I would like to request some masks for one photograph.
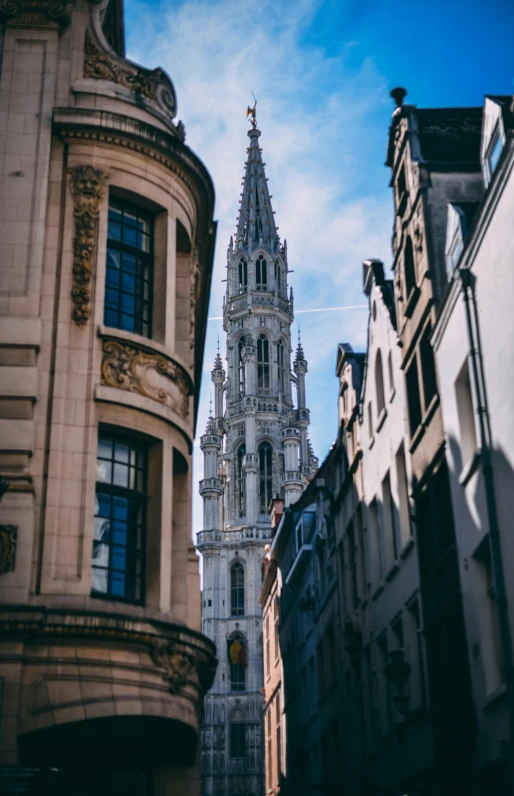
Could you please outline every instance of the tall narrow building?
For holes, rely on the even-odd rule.
[[[203,558],[202,631],[216,643],[220,661],[214,684],[206,700],[202,747],[202,791],[205,796],[220,794],[240,794],[260,796],[264,791],[262,619],[258,598],[262,583],[265,545],[270,536],[269,502],[279,493],[288,506],[300,496],[307,476],[318,465],[308,441],[309,412],[304,394],[307,363],[299,341],[292,369],[291,325],[293,321],[293,293],[288,291],[287,244],[281,243],[275,221],[259,143],[260,134],[253,117],[235,240],[230,240],[227,258],[227,288],[223,306],[223,320],[226,333],[226,371],[218,350],[212,373],[215,399],[214,408],[201,441],[205,470],[199,489],[204,503],[203,529],[198,535],[198,546]]]

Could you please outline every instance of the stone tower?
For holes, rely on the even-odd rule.
[[[206,700],[202,747],[202,791],[205,796],[240,794],[260,796],[264,791],[262,619],[258,599],[262,583],[265,546],[271,535],[269,507],[272,498],[281,494],[288,506],[300,496],[305,484],[305,477],[318,466],[308,439],[309,411],[306,407],[305,386],[307,363],[299,341],[292,370],[291,325],[293,321],[293,293],[288,291],[287,245],[280,243],[259,144],[260,132],[252,121],[236,236],[230,240],[227,259],[227,288],[223,306],[227,372],[218,351],[212,372],[215,402],[200,445],[204,456],[204,478],[199,485],[204,504],[203,529],[198,535],[198,547],[203,557],[202,631],[217,644],[219,664],[213,687]]]

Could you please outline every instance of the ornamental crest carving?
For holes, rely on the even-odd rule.
[[[72,168],[70,186],[74,204],[75,232],[73,247],[73,276],[72,297],[74,305],[72,313],[73,320],[80,326],[84,325],[90,317],[91,284],[94,262],[96,228],[101,202],[104,195],[105,181],[109,175],[105,172],[88,165],[82,165]]]
[[[90,33],[86,30],[85,38],[84,77],[100,80],[108,80],[131,90],[149,100],[156,102],[172,119],[176,113],[176,101],[174,89],[168,77],[161,69],[149,70],[135,66],[131,68],[124,62],[118,63],[112,55],[99,49],[93,41]],[[180,139],[185,140],[185,129],[183,123],[179,122],[176,129]]]
[[[168,689],[171,694],[178,694],[183,688],[191,679],[195,679],[196,675],[193,656],[174,642],[170,641],[165,641],[158,639],[153,642],[151,653],[152,661],[165,670],[163,677],[168,682]]]
[[[15,560],[17,537],[17,526],[13,525],[0,525],[0,574],[3,574],[14,571],[15,567]]]
[[[0,0],[0,23],[7,22],[25,27],[56,26],[64,27],[70,23],[72,3],[64,0]]]
[[[148,353],[140,349],[112,340],[105,340],[103,344],[102,378],[101,383],[104,385],[137,393],[169,407],[186,421],[189,413],[189,397],[191,393],[191,386],[182,369],[162,355]]]

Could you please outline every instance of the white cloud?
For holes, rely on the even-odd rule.
[[[385,169],[382,195],[367,189],[365,177],[366,159],[374,144],[365,133],[373,116],[388,103],[386,85],[370,57],[364,58],[359,69],[348,67],[348,53],[360,44],[353,41],[343,42],[339,53],[328,56],[323,49],[302,44],[302,35],[310,26],[321,3],[308,0],[293,3],[261,0],[192,0],[158,7],[135,0],[128,0],[126,7],[129,58],[150,67],[159,65],[167,70],[176,86],[180,115],[186,126],[187,142],[211,170],[216,188],[216,214],[219,224],[210,314],[219,317],[224,287],[226,248],[234,230],[247,143],[245,111],[253,90],[258,99],[257,113],[267,174],[281,236],[287,239],[296,308],[362,303],[361,260],[372,255],[388,260],[391,218]],[[299,316],[304,346],[309,363],[307,393],[311,411],[311,434],[317,455],[323,459],[335,434],[336,410],[334,368],[336,344],[342,340],[352,342],[355,348],[365,347],[365,310]],[[204,431],[211,389],[209,375],[221,322],[209,323],[198,432]],[[195,479],[202,477],[202,455],[195,445]],[[201,500],[195,498],[195,530],[201,529]]]

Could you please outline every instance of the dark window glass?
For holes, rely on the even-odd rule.
[[[238,342],[238,370],[239,392],[240,396],[244,395],[245,391],[245,371],[243,358],[242,351],[244,347],[245,343],[244,337]]]
[[[239,563],[235,563],[231,569],[231,616],[240,616],[244,615],[244,567]]]
[[[416,286],[416,272],[414,259],[412,242],[410,237],[408,237],[406,242],[404,258],[405,295],[406,294],[407,299]]]
[[[245,506],[245,484],[243,466],[243,462],[246,451],[245,444],[242,444],[239,448],[237,453],[236,472],[236,498],[239,515],[240,517],[244,516]]]
[[[379,417],[385,406],[384,390],[383,369],[381,351],[379,350],[376,355],[375,370],[376,393],[377,401],[377,413]]]
[[[269,347],[269,341],[265,334],[261,334],[257,341],[257,355],[258,377],[258,389],[263,390],[269,389],[270,385]]]
[[[238,270],[239,292],[246,292],[247,288],[247,263],[245,259],[241,258],[238,265]]]
[[[126,440],[101,435],[98,442],[96,496],[96,505],[92,561],[92,592],[94,596],[139,603],[143,600],[143,573],[146,514],[146,492],[147,462],[146,451],[140,446]]]
[[[279,262],[275,262],[275,282],[277,293],[281,293],[282,288],[281,279],[281,266]]]
[[[430,327],[428,327],[423,336],[420,343],[420,349],[422,376],[423,380],[424,406],[426,411],[431,401],[437,392],[437,384],[433,349],[429,339],[430,335]]]
[[[108,326],[151,337],[151,303],[153,260],[153,227],[151,217],[140,209],[112,197],[109,208],[106,281],[104,312],[104,324]]]
[[[258,454],[259,452],[260,491],[260,509],[261,513],[268,513],[270,503],[272,498],[273,482],[273,474],[272,470],[273,458],[273,451],[270,443],[264,442],[259,447]]]
[[[417,365],[417,360],[415,356],[406,372],[406,380],[410,430],[412,437],[421,422],[421,415],[420,396],[418,376]]]
[[[267,290],[267,284],[268,280],[267,271],[267,261],[262,255],[257,258],[255,266],[256,284],[256,290]]]
[[[278,380],[279,392],[281,395],[285,395],[285,349],[283,341],[279,341],[277,347]]]
[[[244,758],[246,755],[246,725],[241,721],[232,720],[230,724],[230,758]]]

